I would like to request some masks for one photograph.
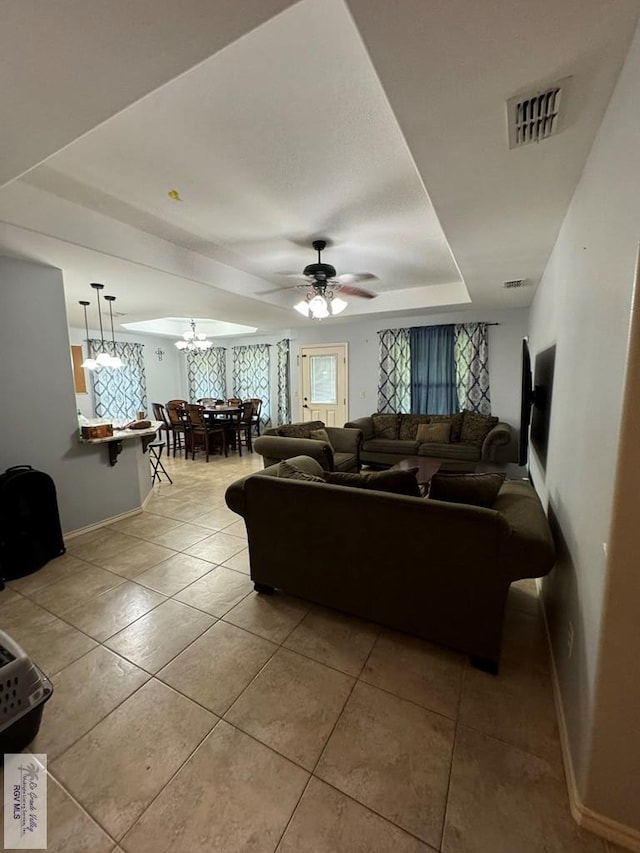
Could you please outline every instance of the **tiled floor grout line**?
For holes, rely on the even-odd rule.
[[[451,753],[447,783],[442,821],[438,846],[437,850],[441,850],[444,840],[444,838],[451,786],[453,766],[457,739],[460,722],[460,714],[463,700],[464,688],[468,666],[468,661],[466,661],[462,668],[460,683],[460,688],[454,725],[454,730],[451,748]]]

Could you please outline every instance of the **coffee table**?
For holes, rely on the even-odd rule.
[[[423,492],[426,492],[429,483],[433,476],[440,468],[441,464],[441,460],[436,458],[421,456],[413,456],[402,459],[389,470],[404,470],[417,468],[416,475],[416,479]]]

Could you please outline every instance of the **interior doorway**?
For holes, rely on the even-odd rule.
[[[347,344],[322,344],[300,347],[300,357],[301,421],[321,420],[328,426],[343,426],[348,419],[347,401],[348,397],[347,380],[348,371],[347,354]]]

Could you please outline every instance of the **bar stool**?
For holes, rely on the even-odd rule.
[[[148,444],[149,455],[152,471],[152,486],[156,480],[160,483],[161,481],[161,473],[164,474],[168,481],[172,484],[172,480],[161,461],[162,451],[165,445],[165,442],[160,440],[156,440]]]

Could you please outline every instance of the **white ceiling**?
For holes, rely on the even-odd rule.
[[[182,2],[178,13],[166,0],[142,0],[88,15],[82,0],[70,0],[53,15],[50,5],[24,0],[3,19],[0,46],[11,87],[0,90],[3,125],[0,158],[0,250],[62,268],[71,324],[82,324],[78,299],[90,298],[89,281],[105,281],[127,323],[187,315],[245,324],[268,330],[309,323],[290,309],[301,291],[264,292],[292,283],[277,272],[298,271],[315,259],[310,243],[318,236],[330,240],[323,259],[342,272],[372,272],[378,279],[365,286],[379,294],[374,300],[352,299],[338,322],[362,315],[406,315],[444,308],[499,308],[527,306],[540,278],[623,61],[640,8],[636,0],[404,0],[341,0]],[[505,102],[509,97],[571,75],[565,131],[543,143],[511,151],[507,142]],[[527,278],[529,287],[504,291],[503,281]],[[174,188],[183,201],[168,198]]]

